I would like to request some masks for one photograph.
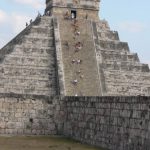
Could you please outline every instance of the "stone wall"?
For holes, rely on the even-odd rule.
[[[58,99],[53,97],[39,96],[30,96],[24,95],[10,94],[2,95],[1,93],[0,98],[0,134],[9,135],[9,134],[18,135],[43,135],[56,134],[57,132],[57,127],[55,121],[56,114],[59,107],[57,107],[57,103],[59,103]]]
[[[30,96],[29,95],[7,94],[0,94],[0,134],[9,135],[52,135],[56,134],[63,135],[67,136],[85,143],[112,150],[149,150],[150,144],[150,127],[150,97],[62,97],[57,97],[39,96],[34,95]]]
[[[150,148],[150,107],[150,97],[87,97],[83,98],[83,97],[72,98],[68,97],[69,98],[65,98],[65,105],[67,106],[66,111],[67,116],[64,122],[64,135],[68,136],[86,143],[106,148],[112,150],[149,150]]]

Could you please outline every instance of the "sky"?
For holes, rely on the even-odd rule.
[[[102,19],[106,19],[108,22],[112,30],[118,31],[120,38],[121,41],[128,42],[131,52],[137,52],[140,59],[142,63],[148,63],[150,66],[150,1],[148,0],[112,0],[101,0],[101,4],[100,9],[101,7],[100,14],[100,18]]]
[[[120,38],[121,41],[128,42],[131,52],[137,52],[139,56],[142,63],[146,63],[150,64],[150,37],[149,39],[150,31],[150,1],[148,0],[142,0],[144,1],[138,0],[105,0],[101,0],[100,11],[99,15],[100,19],[104,19],[107,20],[112,31],[113,30],[118,31]],[[45,0],[1,0],[0,3],[0,49],[15,36],[22,30],[25,28],[25,24],[27,21],[28,23],[31,18],[33,19],[37,16],[38,11],[42,13],[44,12],[45,4]]]

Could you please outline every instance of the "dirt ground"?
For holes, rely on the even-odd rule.
[[[0,150],[103,150],[99,148],[95,148],[87,145],[84,145],[72,140],[59,137],[48,137],[50,136],[42,137],[43,136],[37,137],[29,137],[31,136],[25,137],[16,137],[12,136],[14,137],[0,137]]]

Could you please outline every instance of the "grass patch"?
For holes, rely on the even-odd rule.
[[[73,140],[69,138],[60,137],[56,136],[23,136],[19,137],[17,136],[14,136],[10,137],[0,137],[0,150],[104,150],[102,149],[91,146],[85,145],[87,144],[82,144],[75,140]]]

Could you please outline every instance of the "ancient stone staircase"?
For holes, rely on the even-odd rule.
[[[96,24],[96,29],[97,35],[95,34],[96,37],[98,42],[97,43],[97,53],[98,59],[104,79],[104,95],[150,95],[150,74],[149,65],[140,63],[138,56],[136,53],[131,53],[127,42],[121,42],[119,39],[118,33],[115,31],[111,31],[106,21],[100,21],[102,22]]]
[[[55,51],[54,42],[54,37],[53,22],[51,17],[46,16],[38,18],[11,41],[5,46],[1,49],[0,54],[1,61],[0,64],[0,93],[7,93],[28,94],[42,95],[49,96],[57,94],[56,73]]]
[[[91,22],[86,20],[77,20],[77,27],[80,33],[80,35],[76,36],[74,31],[75,29],[74,24],[74,20],[66,20],[62,19],[60,20],[59,21],[59,26],[61,42],[64,71],[65,88],[67,97],[68,96],[101,96],[101,91],[99,75],[98,70],[98,64],[97,64],[95,47],[93,37]],[[82,45],[80,50],[76,50],[76,46],[75,46],[79,41],[81,45]]]

